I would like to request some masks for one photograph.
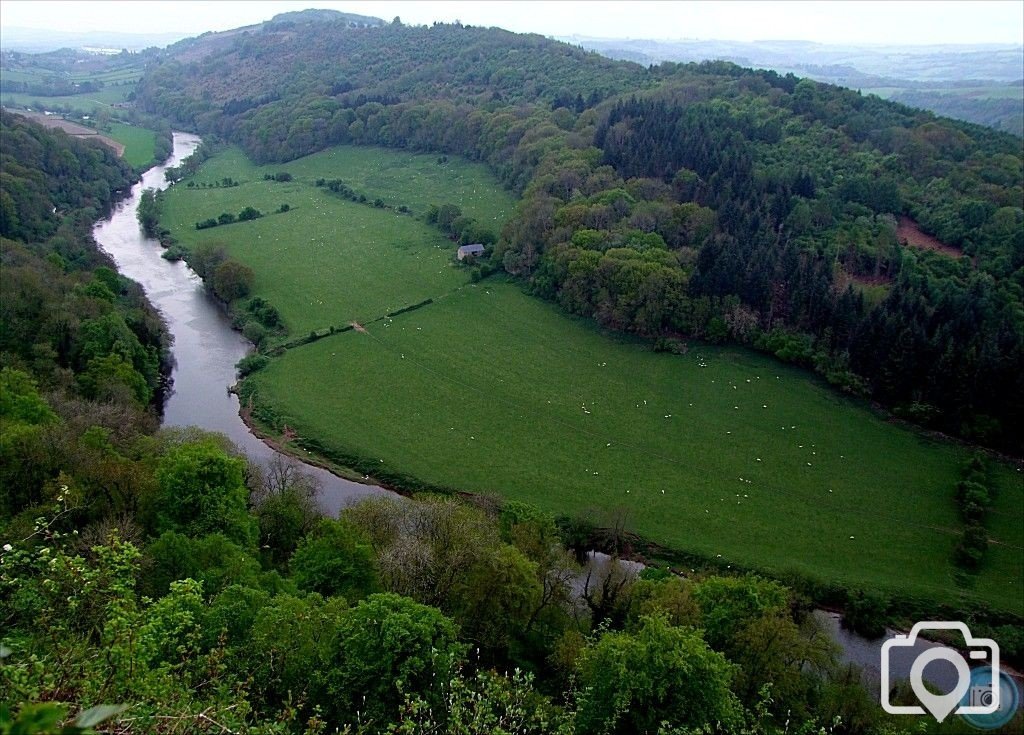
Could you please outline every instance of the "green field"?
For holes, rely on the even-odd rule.
[[[243,183],[236,187],[204,189],[176,185],[166,194],[162,221],[186,247],[203,242],[223,243],[231,255],[252,267],[256,274],[255,290],[278,308],[294,335],[371,319],[446,292],[469,281],[468,273],[453,264],[454,244],[416,217],[350,202],[312,183],[319,178],[341,178],[372,198],[388,191],[387,203],[405,204],[418,213],[431,203],[457,202],[467,214],[493,223],[496,230],[512,210],[512,198],[499,189],[483,167],[461,162],[438,167],[435,157],[415,156],[376,149],[339,148],[279,166],[255,167],[238,150],[230,150],[206,162],[195,182],[214,183],[227,176]],[[193,223],[227,212],[236,213],[250,205],[268,214],[261,219],[198,231]],[[262,175],[286,170],[296,178],[291,182],[266,182]],[[451,180],[433,172],[431,167],[459,173]],[[292,209],[285,213],[273,213],[285,202]],[[371,188],[362,181],[372,181],[378,188]]]
[[[132,125],[114,122],[110,124],[110,129],[102,133],[126,146],[123,156],[124,160],[134,167],[141,167],[151,162],[154,157],[155,133],[151,130]]]
[[[318,179],[342,179],[358,192],[365,193],[372,199],[380,195],[388,204],[408,206],[415,214],[422,214],[430,204],[455,203],[467,214],[483,222],[495,223],[496,228],[508,218],[514,205],[512,197],[500,187],[484,166],[453,158],[443,165],[438,164],[436,156],[403,152],[371,147],[340,146],[280,165],[258,166],[249,161],[239,149],[232,148],[207,161],[195,179],[196,183],[214,183],[227,176],[239,181],[269,187],[265,191],[276,193],[284,190],[290,184],[269,184],[261,181],[266,173],[287,172],[293,175],[292,191],[302,190],[297,185],[312,185]]]
[[[522,293],[515,284],[493,279],[475,285],[451,263],[452,248],[416,220],[340,200],[309,185],[308,177],[339,177],[369,194],[418,208],[431,201],[461,201],[455,180],[429,175],[431,157],[417,157],[403,176],[401,152],[344,148],[281,166],[257,169],[235,153],[218,156],[201,169],[198,181],[230,176],[248,181],[240,187],[194,191],[175,186],[167,198],[165,222],[188,245],[202,238],[218,239],[256,271],[256,291],[278,306],[296,331],[361,320],[368,331],[337,334],[288,351],[246,381],[260,405],[271,406],[292,429],[340,453],[370,458],[384,470],[433,484],[530,501],[559,514],[625,513],[628,527],[655,542],[732,563],[777,572],[796,571],[825,579],[956,603],[969,600],[1024,613],[1024,485],[1013,467],[997,465],[998,498],[988,523],[993,541],[986,564],[969,590],[955,585],[952,556],[960,524],[953,497],[958,468],[969,451],[893,425],[802,372],[748,351],[693,345],[687,356],[657,354],[630,338],[606,334]],[[195,232],[192,222],[249,204],[267,210],[283,200],[298,208],[249,223]],[[483,170],[458,162],[463,182],[476,175],[474,201],[462,190],[469,212],[507,211],[508,203],[496,208],[497,186],[482,197]],[[288,170],[299,180],[286,184],[261,182],[262,171]],[[423,308],[385,320],[383,313],[430,297],[436,300]]]
[[[35,110],[63,108],[88,114],[99,108],[112,108],[113,104],[127,101],[127,97],[134,89],[134,85],[128,84],[119,86],[108,87],[95,92],[90,92],[73,95],[59,96],[44,96],[36,94],[18,93],[3,93],[2,100],[4,106],[29,107]]]

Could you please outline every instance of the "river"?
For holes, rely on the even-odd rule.
[[[168,187],[163,174],[166,169],[177,165],[198,146],[200,139],[191,134],[174,133],[172,156],[163,164],[149,169],[132,189],[130,196],[117,205],[110,217],[97,223],[92,234],[100,247],[113,258],[120,272],[141,284],[148,298],[164,317],[173,340],[172,388],[165,402],[163,421],[164,426],[194,426],[226,435],[251,461],[267,463],[277,452],[250,432],[240,417],[238,397],[227,390],[236,382],[235,364],[251,350],[251,344],[231,328],[230,320],[221,305],[207,293],[200,278],[182,261],[172,263],[161,257],[163,249],[159,242],[142,234],[135,212],[142,192],[145,188],[162,189]],[[341,478],[321,468],[303,463],[302,470],[319,480],[321,490],[319,500],[324,513],[334,515],[349,502],[371,495],[389,492],[381,488]]]
[[[224,310],[206,291],[201,280],[183,261],[172,263],[161,257],[163,249],[159,242],[143,235],[135,215],[142,190],[166,188],[165,169],[179,164],[199,145],[199,137],[175,132],[173,153],[166,163],[148,170],[111,215],[94,226],[94,239],[114,260],[121,273],[141,284],[151,302],[161,312],[173,337],[174,364],[171,390],[165,404],[163,422],[165,426],[195,426],[226,435],[250,460],[265,463],[278,453],[251,432],[239,416],[238,398],[227,389],[236,382],[235,364],[250,351],[252,345],[233,329]],[[841,649],[840,660],[863,667],[868,678],[878,682],[882,640],[868,640],[841,628],[838,614],[820,610],[815,613]],[[302,463],[302,469],[317,478],[321,484],[320,505],[324,512],[333,516],[348,503],[367,496],[391,492],[379,487],[343,479],[315,466]],[[902,649],[892,662],[894,679],[908,676],[913,658],[928,649],[940,645],[919,639],[913,649]],[[952,667],[941,660],[925,669],[925,678],[944,691],[952,688],[956,675]],[[607,565],[607,557],[596,553],[591,559]],[[889,629],[886,639],[898,634]],[[631,566],[634,574],[641,566]]]

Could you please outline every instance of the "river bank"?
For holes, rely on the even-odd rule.
[[[127,197],[117,205],[109,216],[96,224],[93,234],[98,246],[111,257],[122,274],[140,283],[148,298],[164,318],[172,339],[172,368],[163,413],[163,425],[171,427],[194,426],[226,435],[252,461],[266,465],[277,453],[275,449],[253,434],[242,420],[237,396],[229,391],[236,381],[235,364],[252,350],[251,344],[231,328],[230,320],[218,303],[208,293],[200,278],[183,262],[170,262],[161,257],[165,250],[156,239],[145,237],[141,232],[135,214],[143,189],[166,189],[165,170],[180,164],[200,143],[198,136],[174,132],[172,154],[165,162],[146,171]],[[359,498],[388,491],[335,475],[320,467],[303,462],[303,470],[317,479],[321,486],[320,503],[324,513],[334,515],[345,505]]]

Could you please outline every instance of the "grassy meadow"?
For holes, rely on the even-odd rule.
[[[4,93],[2,99],[4,106],[23,107],[29,107],[33,109],[54,109],[59,108],[89,114],[103,108],[112,109],[114,104],[127,101],[127,97],[134,89],[134,84],[126,84],[117,86],[107,87],[95,92],[85,92],[73,95],[47,96],[16,92]]]
[[[110,124],[110,129],[103,132],[103,134],[123,144],[125,148],[123,156],[124,160],[134,167],[138,168],[151,162],[154,158],[155,136],[154,131],[136,126],[115,122]]]
[[[380,196],[391,205],[405,204],[416,213],[433,203],[455,202],[469,215],[492,222],[497,232],[514,205],[482,167],[462,162],[439,167],[435,158],[375,149],[340,148],[278,166],[255,167],[239,150],[231,149],[208,161],[194,179],[198,184],[215,183],[227,177],[240,182],[239,186],[212,188],[173,186],[165,196],[162,221],[187,248],[206,241],[223,244],[231,256],[251,266],[256,276],[255,291],[277,307],[293,335],[365,321],[448,292],[470,281],[468,273],[453,263],[454,244],[416,217],[349,201],[314,185],[317,178],[341,178],[371,199]],[[194,223],[227,212],[236,213],[251,205],[267,215],[259,219],[196,231]],[[295,179],[289,182],[264,181],[264,174],[287,170]],[[429,167],[457,171],[460,175],[449,180]],[[402,176],[402,166],[410,161],[413,171]],[[285,202],[291,209],[282,213],[276,212]],[[362,184],[363,180],[375,182],[379,189]],[[380,159],[380,167],[373,168],[373,155]]]
[[[953,497],[958,470],[970,451],[885,422],[865,406],[841,396],[808,374],[747,350],[693,345],[687,355],[657,354],[635,339],[601,331],[521,292],[517,285],[497,278],[475,284],[453,262],[454,245],[414,218],[346,201],[312,185],[316,178],[340,178],[368,196],[421,211],[427,204],[453,201],[474,217],[504,219],[513,204],[481,166],[455,161],[439,167],[436,158],[370,148],[339,148],[280,166],[256,167],[236,151],[225,151],[204,164],[194,181],[211,183],[228,176],[244,182],[238,187],[199,189],[176,185],[166,196],[163,221],[186,247],[205,240],[218,241],[256,272],[255,292],[279,308],[294,334],[359,320],[367,331],[346,331],[285,352],[245,381],[259,405],[272,408],[291,429],[339,453],[368,458],[390,473],[404,474],[428,483],[529,501],[558,514],[592,514],[599,521],[624,513],[628,528],[662,545],[772,572],[794,571],[833,581],[947,601],[975,601],[1024,614],[1024,484],[1014,467],[995,466],[999,494],[987,524],[993,540],[985,566],[968,588],[956,585],[952,557],[961,525]],[[249,222],[196,231],[193,222],[250,205],[271,213],[283,202],[293,209]],[[435,301],[423,308],[388,319],[383,314],[430,297]],[[280,170],[293,174],[293,182],[265,182],[261,176]]]
[[[960,524],[953,498],[957,470],[967,453],[883,421],[800,371],[747,351],[701,346],[682,357],[655,353],[627,340],[607,335],[525,295],[510,283],[487,282],[463,288],[423,309],[370,325],[367,333],[347,332],[292,350],[249,379],[259,402],[273,406],[292,429],[348,453],[377,458],[386,469],[441,485],[529,501],[554,512],[624,511],[630,527],[655,542],[752,567],[798,571],[827,579],[946,599],[957,597],[951,560]],[[994,540],[989,559],[973,590],[964,595],[1022,613],[1024,489],[1016,472],[1000,466],[998,502],[989,525]]]

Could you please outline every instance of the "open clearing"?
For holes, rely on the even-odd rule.
[[[686,356],[657,355],[628,340],[613,339],[521,293],[514,285],[497,282],[468,286],[415,312],[366,326],[369,333],[345,332],[290,351],[250,378],[259,402],[273,406],[299,435],[314,437],[343,452],[384,460],[382,467],[441,485],[525,500],[557,513],[625,510],[629,526],[654,542],[763,569],[796,570],[828,579],[950,600],[959,594],[953,584],[951,558],[960,523],[952,500],[957,470],[966,453],[883,421],[800,372],[749,352],[701,346]],[[990,523],[993,538],[1012,546],[995,545],[972,594],[998,607],[1021,612],[1024,495],[1018,474],[1001,466],[999,499]]]
[[[964,254],[957,248],[944,243],[933,236],[923,232],[915,221],[904,215],[899,218],[896,234],[898,241],[905,243],[909,246],[921,249],[930,250],[937,252],[952,258],[958,258]]]
[[[229,177],[242,183],[235,187],[191,188],[179,183],[166,193],[162,221],[187,248],[206,241],[223,244],[230,255],[252,267],[256,275],[255,291],[279,309],[293,336],[346,325],[355,320],[365,323],[388,313],[445,293],[470,281],[468,272],[455,266],[452,256],[456,245],[416,217],[349,201],[313,184],[317,178],[341,178],[371,199],[379,195],[392,205],[405,204],[420,213],[430,204],[457,203],[467,214],[492,223],[497,231],[512,209],[512,198],[500,189],[482,166],[460,162],[439,167],[435,158],[374,149],[339,148],[292,162],[284,166],[253,166],[237,148],[225,152],[206,162],[194,181],[212,184]],[[227,212],[236,214],[249,205],[267,214],[260,219],[196,231],[194,223]],[[288,182],[264,181],[264,173],[290,172],[295,180]],[[453,180],[434,173],[430,167],[460,172]],[[376,181],[382,189],[370,189],[362,180]],[[275,212],[285,202],[291,209],[286,213]]]
[[[490,181],[491,192],[469,194],[444,177],[426,176],[436,159],[377,149],[342,148],[281,166],[255,167],[234,151],[219,155],[204,165],[195,180],[211,182],[227,176],[247,182],[237,187],[197,190],[174,186],[166,199],[164,223],[186,244],[216,239],[256,272],[256,292],[278,307],[295,333],[358,322],[362,327],[290,350],[245,381],[260,406],[271,407],[289,427],[339,453],[368,458],[383,469],[438,485],[529,501],[559,514],[626,513],[628,528],[669,547],[771,572],[797,571],[824,579],[952,603],[978,601],[1012,612],[1024,613],[1024,484],[1014,467],[995,466],[999,494],[988,524],[993,541],[986,564],[969,590],[955,585],[952,557],[961,524],[953,501],[958,469],[970,450],[933,440],[883,420],[859,403],[843,398],[808,374],[745,350],[693,345],[686,356],[658,354],[632,338],[606,334],[497,278],[475,284],[451,262],[454,246],[416,219],[348,202],[311,185],[310,178],[339,178],[371,197],[419,209],[427,203],[464,202],[469,214],[511,210],[510,200]],[[251,222],[195,231],[195,221],[251,205],[271,212],[282,202],[295,209]],[[430,298],[435,301],[420,309],[383,320],[383,314]],[[292,172],[292,183],[263,182],[263,172]],[[453,161],[467,176],[488,180],[483,168]],[[413,160],[404,176],[400,158]],[[419,167],[419,184],[407,183]]]

